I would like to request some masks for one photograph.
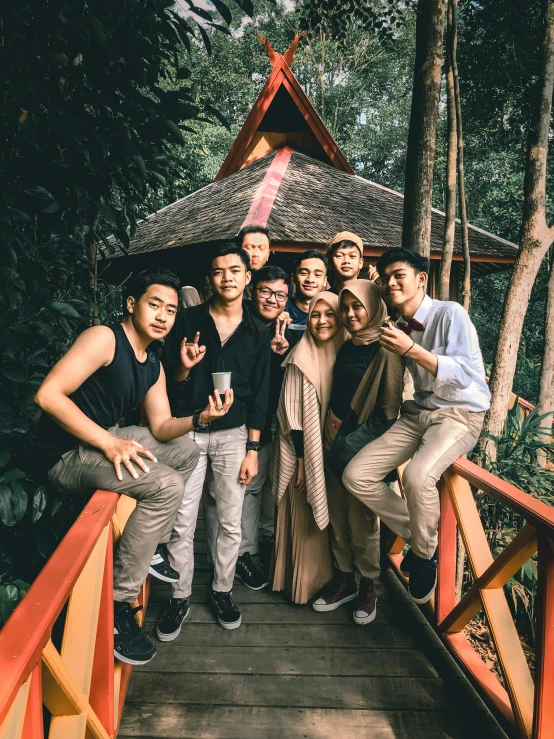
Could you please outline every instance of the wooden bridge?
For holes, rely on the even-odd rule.
[[[0,633],[0,739],[107,739],[111,737],[257,739],[428,737],[532,737],[546,739],[554,734],[554,510],[461,457],[440,481],[441,514],[437,592],[431,607],[417,608],[406,596],[398,568],[402,542],[390,541],[390,569],[383,574],[378,590],[378,617],[366,628],[354,625],[348,607],[326,614],[287,604],[279,594],[236,587],[235,595],[243,610],[243,625],[236,631],[222,631],[206,605],[207,570],[201,529],[197,537],[197,562],[191,612],[177,641],[159,645],[156,659],[131,674],[130,667],[113,661],[112,561],[113,535],[117,538],[130,512],[130,500],[100,490],[95,494]],[[536,553],[538,557],[538,591],[535,605],[537,638],[535,680],[528,668],[502,586]],[[527,523],[499,556],[493,559],[478,513],[470,483],[521,515]],[[496,649],[503,682],[483,663],[464,635],[463,628],[478,613],[483,611]],[[474,580],[468,592],[455,603],[456,527],[462,534]],[[143,626],[151,633],[169,595],[165,585],[146,582],[139,600],[148,606]]]

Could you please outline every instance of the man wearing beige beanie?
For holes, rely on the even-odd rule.
[[[363,241],[356,233],[348,231],[343,231],[336,234],[330,242],[327,248],[327,255],[329,262],[329,275],[332,282],[332,291],[338,294],[350,282],[357,279],[363,266]],[[373,281],[378,276],[374,267],[371,264],[368,268],[368,279]]]

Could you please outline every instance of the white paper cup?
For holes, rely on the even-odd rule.
[[[213,382],[214,386],[214,390],[216,390],[222,395],[226,390],[231,389],[231,372],[218,372],[216,373],[212,373]]]

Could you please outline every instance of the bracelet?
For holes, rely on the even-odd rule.
[[[261,442],[257,441],[247,441],[246,446],[246,450],[247,452],[252,451],[259,452],[262,446]]]
[[[400,356],[404,356],[414,347],[415,343],[412,338],[412,345]]]
[[[204,423],[200,421],[201,412],[193,414],[192,418],[193,430],[206,429],[210,429],[210,423]]]

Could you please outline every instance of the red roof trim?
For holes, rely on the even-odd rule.
[[[250,143],[280,86],[284,85],[315,136],[334,166],[340,170],[353,174],[353,171],[341,151],[315,110],[290,69],[282,57],[279,58],[274,68],[229,152],[220,170],[216,176],[215,181],[219,180],[237,171],[241,168],[242,157]]]
[[[248,213],[244,221],[241,226],[241,229],[248,225],[253,225],[266,226],[280,186],[293,152],[291,147],[286,146],[279,150],[275,156],[256,192]]]

